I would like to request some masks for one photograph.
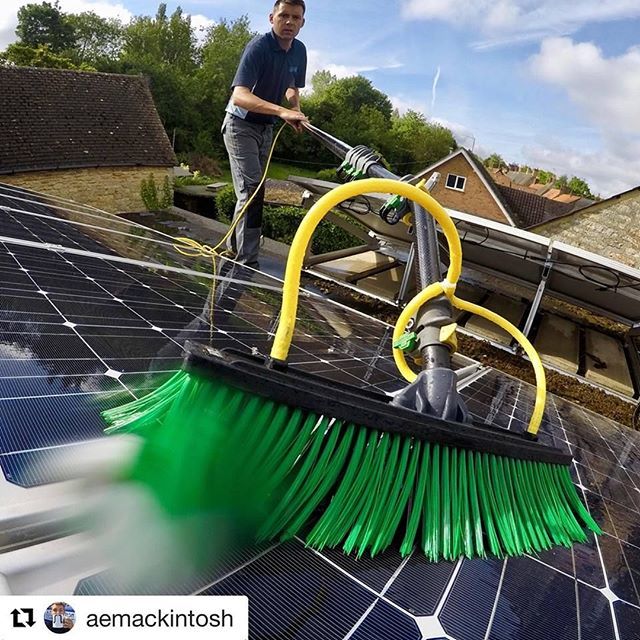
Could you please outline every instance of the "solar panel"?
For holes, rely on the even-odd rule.
[[[214,280],[209,261],[190,261],[175,252],[168,237],[96,211],[15,188],[0,186],[0,216],[3,232],[0,247],[0,463],[5,479],[2,492],[16,484],[30,492],[59,478],[67,451],[82,453],[85,441],[103,438],[100,412],[151,391],[181,366],[183,341],[192,339],[266,355],[276,326],[281,283],[272,277],[223,261]],[[126,593],[247,594],[250,600],[251,638],[511,640],[515,638],[633,640],[640,637],[640,434],[560,398],[550,396],[541,431],[542,440],[573,454],[572,475],[605,534],[569,549],[559,548],[533,557],[429,563],[418,552],[403,560],[395,550],[357,560],[336,550],[312,551],[299,540],[227,551],[219,564],[172,583],[139,586],[122,582],[109,571],[84,574],[74,582],[76,594]],[[391,326],[311,294],[302,296],[290,362],[297,367],[358,387],[391,393],[403,386],[390,354]],[[486,367],[461,392],[476,419],[507,429],[522,429],[535,400],[531,385]]]

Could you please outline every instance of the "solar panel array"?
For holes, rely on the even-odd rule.
[[[163,268],[161,264],[196,266],[172,257],[168,238],[90,210],[8,187],[0,187],[0,383],[0,465],[7,481],[29,488],[55,479],[62,453],[102,434],[101,411],[148,392],[180,367],[185,338],[267,354],[280,303],[279,281],[228,262],[221,265],[214,281],[207,273]],[[316,552],[297,541],[230,551],[216,568],[205,568],[180,584],[162,585],[163,593],[246,594],[250,600],[251,638],[362,639],[380,638],[478,640],[536,639],[633,640],[640,637],[640,434],[552,395],[547,403],[542,439],[574,454],[573,478],[605,534],[569,549],[560,548],[534,557],[429,563],[418,552],[403,560],[395,551],[358,561],[335,550]],[[311,295],[302,298],[290,362],[296,366],[351,385],[389,392],[403,386],[390,355],[390,326]],[[488,368],[462,392],[475,418],[506,428],[522,429],[533,405],[534,391],[529,385]],[[107,572],[81,579],[75,592],[80,594],[131,593],[137,588],[118,582]]]

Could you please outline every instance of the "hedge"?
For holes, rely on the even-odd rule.
[[[263,211],[263,222],[262,229],[265,236],[290,245],[301,221],[305,214],[305,209],[293,206],[277,206],[265,205]],[[337,225],[323,221],[319,225],[313,236],[312,243],[312,253],[318,254],[360,245],[362,242]],[[230,222],[234,212],[236,200],[233,189],[230,185],[216,192],[216,207],[218,219],[225,222]],[[353,222],[348,216],[339,213],[337,214]]]

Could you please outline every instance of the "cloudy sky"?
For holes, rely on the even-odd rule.
[[[508,160],[585,178],[596,192],[606,196],[640,185],[640,0],[367,0],[307,0],[307,23],[300,35],[309,50],[310,73],[324,67],[340,77],[360,72],[391,97],[398,109],[414,108],[451,127],[460,143],[484,156],[496,151]],[[232,19],[247,12],[254,29],[267,31],[270,0],[191,0],[179,3],[195,25],[204,26],[223,17]],[[60,0],[64,12],[92,10],[101,15],[129,20],[133,15],[154,14],[158,3],[147,0]],[[20,0],[3,0],[0,10],[0,49],[13,40],[18,6],[27,3]],[[169,13],[178,3],[167,2]]]

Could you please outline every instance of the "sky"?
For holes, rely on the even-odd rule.
[[[411,108],[452,129],[459,144],[484,157],[496,151],[506,160],[585,179],[594,191],[605,198],[640,185],[640,0],[366,0],[307,0],[306,24],[298,37],[307,45],[309,63],[307,82],[316,70],[327,69],[339,77],[360,73],[387,94],[401,113]],[[268,15],[272,6],[269,0],[191,0],[179,3],[166,2],[169,14],[179,6],[192,17],[192,25],[203,29],[222,18],[233,19],[247,13],[254,31],[268,31]],[[59,0],[63,12],[74,13],[91,10],[102,16],[129,20],[136,15],[154,15],[159,3],[148,0]],[[0,9],[0,49],[16,39],[14,32],[21,0],[3,0]]]

